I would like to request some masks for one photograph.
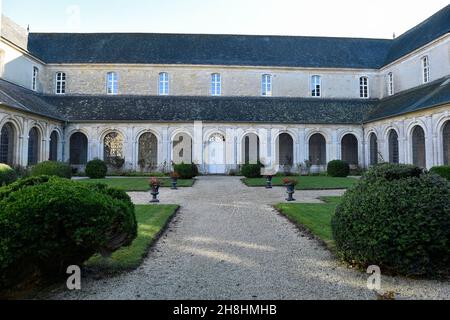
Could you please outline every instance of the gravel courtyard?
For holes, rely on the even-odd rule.
[[[376,299],[376,295],[367,289],[366,284],[368,275],[350,269],[338,263],[328,251],[302,233],[288,221],[272,209],[271,205],[284,201],[285,195],[283,188],[266,189],[245,187],[236,177],[201,177],[192,188],[183,188],[177,191],[162,189],[161,203],[180,204],[182,208],[166,233],[155,246],[143,265],[137,270],[114,278],[101,280],[83,279],[82,290],[77,292],[51,292],[51,299],[273,299]],[[408,280],[401,278],[382,277],[382,292],[394,291],[401,299],[450,299],[450,282]],[[343,195],[343,191],[297,191],[296,197],[299,202],[319,202],[318,197]],[[129,193],[136,204],[147,204],[150,198],[149,193]]]

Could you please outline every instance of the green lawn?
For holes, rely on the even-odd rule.
[[[135,269],[140,266],[155,238],[165,227],[178,208],[176,205],[138,205],[136,208],[136,215],[138,223],[138,236],[134,241],[130,247],[123,248],[115,252],[109,259],[105,259],[98,255],[91,258],[85,265],[93,269],[111,273]]]
[[[146,177],[134,178],[130,178],[117,178],[95,179],[84,179],[79,181],[83,183],[102,183],[107,185],[113,187],[126,191],[149,191],[150,189],[149,182],[150,178]],[[195,181],[191,179],[187,180],[184,180],[180,179],[178,182],[178,187],[192,187]],[[159,178],[162,184],[162,187],[171,187],[171,181],[168,177],[163,179]]]
[[[358,181],[357,178],[337,178],[325,176],[299,176],[295,177],[291,177],[297,179],[299,183],[296,188],[298,190],[315,190],[338,189],[347,189],[353,185]],[[255,178],[247,179],[247,178],[242,180],[247,186],[254,187],[261,187],[266,185],[266,178]],[[284,186],[282,181],[284,177],[277,177],[279,176],[273,178],[273,186]]]
[[[335,212],[336,207],[339,203],[341,199],[340,197],[324,197],[323,200],[327,203],[321,204],[279,204],[275,208],[294,222],[308,229],[312,233],[324,241],[331,250],[333,250],[335,245],[332,235],[331,220]]]

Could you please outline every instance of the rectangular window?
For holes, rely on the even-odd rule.
[[[272,76],[270,75],[263,75],[262,78],[262,96],[272,96]]]
[[[388,74],[388,95],[394,95],[395,91],[394,93],[394,77],[392,72]]]
[[[221,96],[221,75],[219,74],[212,74],[211,93],[212,96]]]
[[[314,76],[312,76],[311,83],[311,93],[312,97],[321,97],[321,77],[316,75]]]
[[[62,72],[58,72],[56,75],[56,94],[65,94],[66,92],[66,74]]]
[[[427,56],[422,59],[423,71],[423,83],[428,83],[430,80],[430,68],[428,56]]]
[[[33,67],[32,85],[32,89],[33,91],[37,91],[38,89],[38,85],[39,69],[37,67]]]
[[[114,72],[109,72],[107,75],[107,94],[113,95],[117,95],[118,93],[118,78],[116,73]]]
[[[160,73],[159,78],[159,95],[168,95],[169,93],[169,77],[168,73]]]
[[[360,97],[363,98],[369,98],[369,81],[367,77],[361,77],[360,80]]]

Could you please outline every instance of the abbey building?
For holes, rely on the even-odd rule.
[[[161,170],[172,162],[197,163],[203,173],[222,174],[236,169],[242,164],[259,160],[278,169],[310,162],[316,170],[323,170],[330,160],[343,159],[353,166],[367,167],[378,162],[412,163],[429,168],[436,165],[450,164],[450,5],[396,39],[376,39],[274,36],[159,34],[95,34],[29,33],[6,17],[2,17],[0,33],[0,163],[27,166],[51,159],[68,162],[81,170],[90,159],[125,159],[124,170],[143,171]]]

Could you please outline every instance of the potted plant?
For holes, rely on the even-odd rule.
[[[159,193],[159,189],[161,185],[159,180],[155,177],[152,177],[150,180],[151,193],[153,197],[151,201],[149,202],[154,203],[158,203],[160,202],[157,197],[158,197]]]
[[[179,177],[180,179],[180,174],[178,172],[174,171],[175,172],[171,172],[170,175],[171,179],[172,187],[171,189],[173,190],[177,190],[177,184]]]
[[[288,202],[295,201],[295,200],[293,197],[293,196],[295,192],[295,188],[299,181],[293,178],[285,178],[284,177],[283,182],[287,189],[288,198],[286,199]]]
[[[276,174],[275,170],[271,169],[267,169],[265,167],[262,171],[262,173],[266,178],[266,189],[272,189],[273,187],[272,183],[273,179],[273,175],[274,177]]]

